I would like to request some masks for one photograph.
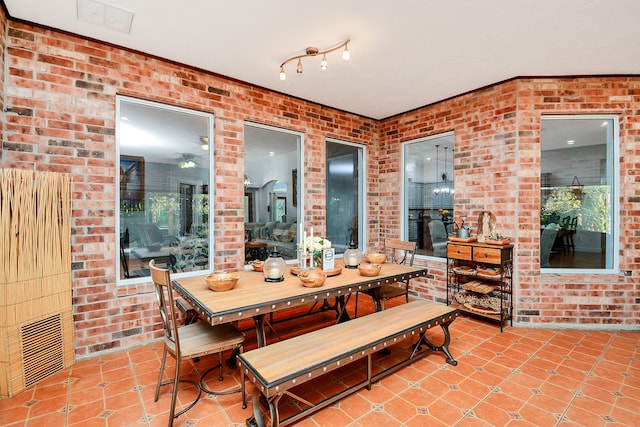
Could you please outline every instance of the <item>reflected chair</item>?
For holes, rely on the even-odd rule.
[[[223,380],[222,373],[223,368],[222,353],[228,350],[242,351],[245,335],[230,324],[211,326],[203,322],[196,322],[183,326],[179,326],[176,314],[176,307],[173,288],[170,275],[170,270],[156,267],[155,260],[151,260],[149,264],[152,280],[154,284],[164,331],[164,346],[163,353],[154,401],[158,401],[161,385],[173,384],[173,388],[169,418],[169,426],[173,426],[173,420],[193,407],[199,400],[203,391],[213,394],[227,394],[238,392],[244,393],[243,389],[226,392],[213,392],[207,389],[203,383],[205,376],[215,368],[219,366],[219,379]],[[181,365],[183,361],[215,353],[219,355],[219,364],[208,370],[202,374],[198,383],[186,380],[180,380]],[[196,399],[179,413],[175,414],[175,408],[179,382],[189,382],[199,388]],[[176,360],[175,376],[173,380],[162,382],[168,353]]]
[[[541,235],[540,244],[540,268],[550,268],[550,254],[557,236],[558,232],[557,225],[554,223],[549,223],[543,230]]]
[[[563,252],[568,254],[570,249],[575,254],[575,245],[573,236],[576,234],[578,221],[578,217],[572,217],[568,216],[563,219],[562,224]]]
[[[428,226],[431,238],[433,250],[433,256],[440,257],[446,257],[447,251],[448,234],[445,226],[443,222],[439,220],[433,220],[429,222]]]
[[[384,245],[384,252],[387,256],[387,262],[411,266],[413,265],[416,248],[416,242],[387,239]],[[362,291],[366,294],[374,298],[374,292],[378,292],[380,306],[375,310],[384,310],[386,305],[385,303],[390,299],[403,296],[405,297],[405,302],[409,302],[409,293],[408,288],[409,284],[409,280],[383,285],[375,290]],[[355,312],[354,317],[357,317],[358,303],[358,296],[356,293]]]

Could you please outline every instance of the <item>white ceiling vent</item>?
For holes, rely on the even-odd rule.
[[[133,12],[101,2],[93,0],[77,0],[77,6],[78,18],[83,21],[95,24],[114,30],[126,33],[130,33],[133,16]]]

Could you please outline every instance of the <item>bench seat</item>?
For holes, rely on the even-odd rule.
[[[238,355],[243,385],[243,402],[246,406],[244,386],[246,378],[254,384],[253,406],[255,420],[247,420],[247,425],[252,425],[254,421],[260,426],[264,425],[259,407],[260,400],[267,404],[272,426],[287,425],[363,387],[370,388],[372,383],[418,358],[433,352],[445,353],[447,363],[457,365],[448,349],[450,338],[448,326],[460,313],[457,309],[442,304],[419,300],[334,325],[243,353]],[[329,398],[315,404],[291,393],[290,389],[360,359],[366,359],[367,367],[366,379]],[[413,351],[408,358],[373,375],[371,359],[372,354],[407,339],[415,340]],[[308,408],[279,422],[278,401],[286,394],[305,404]],[[432,345],[425,336],[426,330],[439,325],[444,333],[443,343],[438,346]]]

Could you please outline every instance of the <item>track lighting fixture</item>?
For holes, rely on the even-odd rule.
[[[350,58],[350,52],[348,49],[348,45],[350,38],[340,43],[327,49],[321,50],[315,47],[307,47],[304,54],[296,55],[289,58],[282,62],[280,66],[280,80],[286,80],[287,75],[283,67],[288,63],[297,60],[296,72],[301,75],[303,72],[302,58],[313,56],[322,55],[320,66],[321,70],[326,70],[328,65],[326,54],[337,50],[344,47],[342,57],[344,61],[348,61]]]

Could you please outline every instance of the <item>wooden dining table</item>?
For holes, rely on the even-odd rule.
[[[291,266],[287,267],[283,282],[266,282],[262,273],[251,270],[245,270],[237,272],[239,279],[235,287],[229,291],[217,292],[209,289],[203,275],[174,279],[173,284],[176,291],[194,307],[200,317],[212,325],[228,323],[250,318],[254,320],[258,348],[266,345],[265,324],[265,316],[274,312],[336,298],[337,322],[348,320],[348,315],[344,309],[346,305],[346,297],[360,291],[371,290],[377,311],[381,308],[377,290],[383,285],[424,276],[428,273],[425,268],[387,263],[383,264],[379,275],[374,277],[360,276],[358,269],[346,269],[340,261],[336,261],[336,267],[342,268],[340,273],[327,278],[322,286],[313,288],[303,286],[298,277],[291,273]]]

